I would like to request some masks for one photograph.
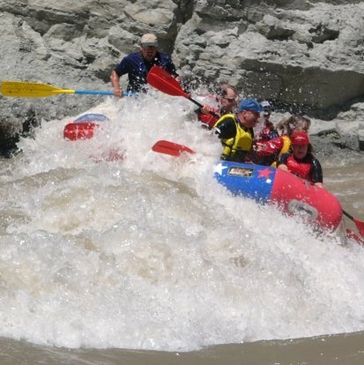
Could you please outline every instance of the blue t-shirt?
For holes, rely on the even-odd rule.
[[[157,65],[163,68],[172,75],[177,76],[176,69],[172,61],[170,56],[164,53],[157,52],[156,57],[150,62],[144,59],[141,52],[134,52],[124,57],[121,61],[115,68],[115,70],[119,77],[125,74],[128,74],[129,82],[127,90],[133,92],[138,92],[142,90],[147,83],[147,79],[146,81],[147,74],[153,65]]]

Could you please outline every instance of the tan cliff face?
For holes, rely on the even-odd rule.
[[[0,80],[29,80],[49,83],[68,88],[104,89],[109,86],[109,73],[123,55],[137,49],[140,34],[151,31],[159,35],[161,49],[171,53],[180,72],[189,80],[202,80],[206,83],[228,81],[237,86],[243,95],[251,95],[272,100],[280,104],[321,114],[334,113],[356,101],[364,99],[364,46],[361,33],[364,28],[364,3],[359,1],[285,1],[193,0],[164,0],[146,1],[108,0],[60,1],[24,0],[18,1],[0,0],[0,31],[1,37]],[[55,103],[50,99],[32,101],[1,99],[3,113],[0,122],[5,124],[10,116],[14,118],[12,110],[16,109],[20,125],[29,111],[35,112],[38,118],[50,119],[86,110],[98,101],[95,97],[83,98],[81,106],[78,98],[60,97],[62,102]]]
[[[290,8],[269,7],[257,4],[233,12],[229,10],[225,1],[226,8],[220,7],[221,12],[212,19],[208,17],[208,10],[206,6],[203,12],[197,9],[192,19],[182,26],[176,44],[175,52],[182,65],[203,78],[207,76],[211,79],[227,79],[249,95],[257,95],[290,104],[295,103],[304,106],[323,110],[341,105],[359,97],[364,97],[364,65],[363,61],[364,49],[361,33],[364,28],[364,3],[333,2],[319,3],[297,9],[293,5],[300,2],[283,2]],[[230,21],[223,20],[230,15]]]

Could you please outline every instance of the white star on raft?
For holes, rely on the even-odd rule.
[[[226,166],[224,166],[220,163],[214,166],[214,173],[216,173],[220,175],[222,175],[223,170],[229,168]]]

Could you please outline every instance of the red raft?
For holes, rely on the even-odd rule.
[[[73,121],[67,124],[64,128],[63,134],[65,139],[72,141],[78,140],[91,139],[94,135],[95,129],[99,127],[101,122],[109,121],[109,118],[102,114],[96,113],[89,113],[82,115]]]
[[[342,208],[337,198],[326,189],[317,187],[285,171],[267,166],[263,166],[252,164],[238,163],[227,161],[221,161],[215,166],[214,173],[215,178],[231,192],[235,195],[242,195],[256,200],[261,203],[275,203],[286,213],[303,217],[305,221],[312,224],[328,230],[336,230],[340,227],[342,220]]]

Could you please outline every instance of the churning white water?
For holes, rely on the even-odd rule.
[[[262,207],[247,199],[233,197],[213,179],[213,164],[220,152],[219,140],[194,122],[191,103],[184,99],[152,93],[140,98],[109,99],[91,111],[105,114],[110,118],[91,140],[67,142],[62,136],[64,125],[75,116],[45,123],[36,132],[34,139],[24,139],[20,143],[23,153],[11,161],[2,161],[0,183],[0,336],[59,346],[78,347],[190,350],[216,344],[299,337],[359,330],[364,328],[364,250],[358,245],[341,246],[337,237],[317,237],[304,225],[270,207]],[[161,138],[187,145],[198,153],[177,158],[152,152],[151,146]],[[125,156],[123,160],[109,161],[115,153]]]

